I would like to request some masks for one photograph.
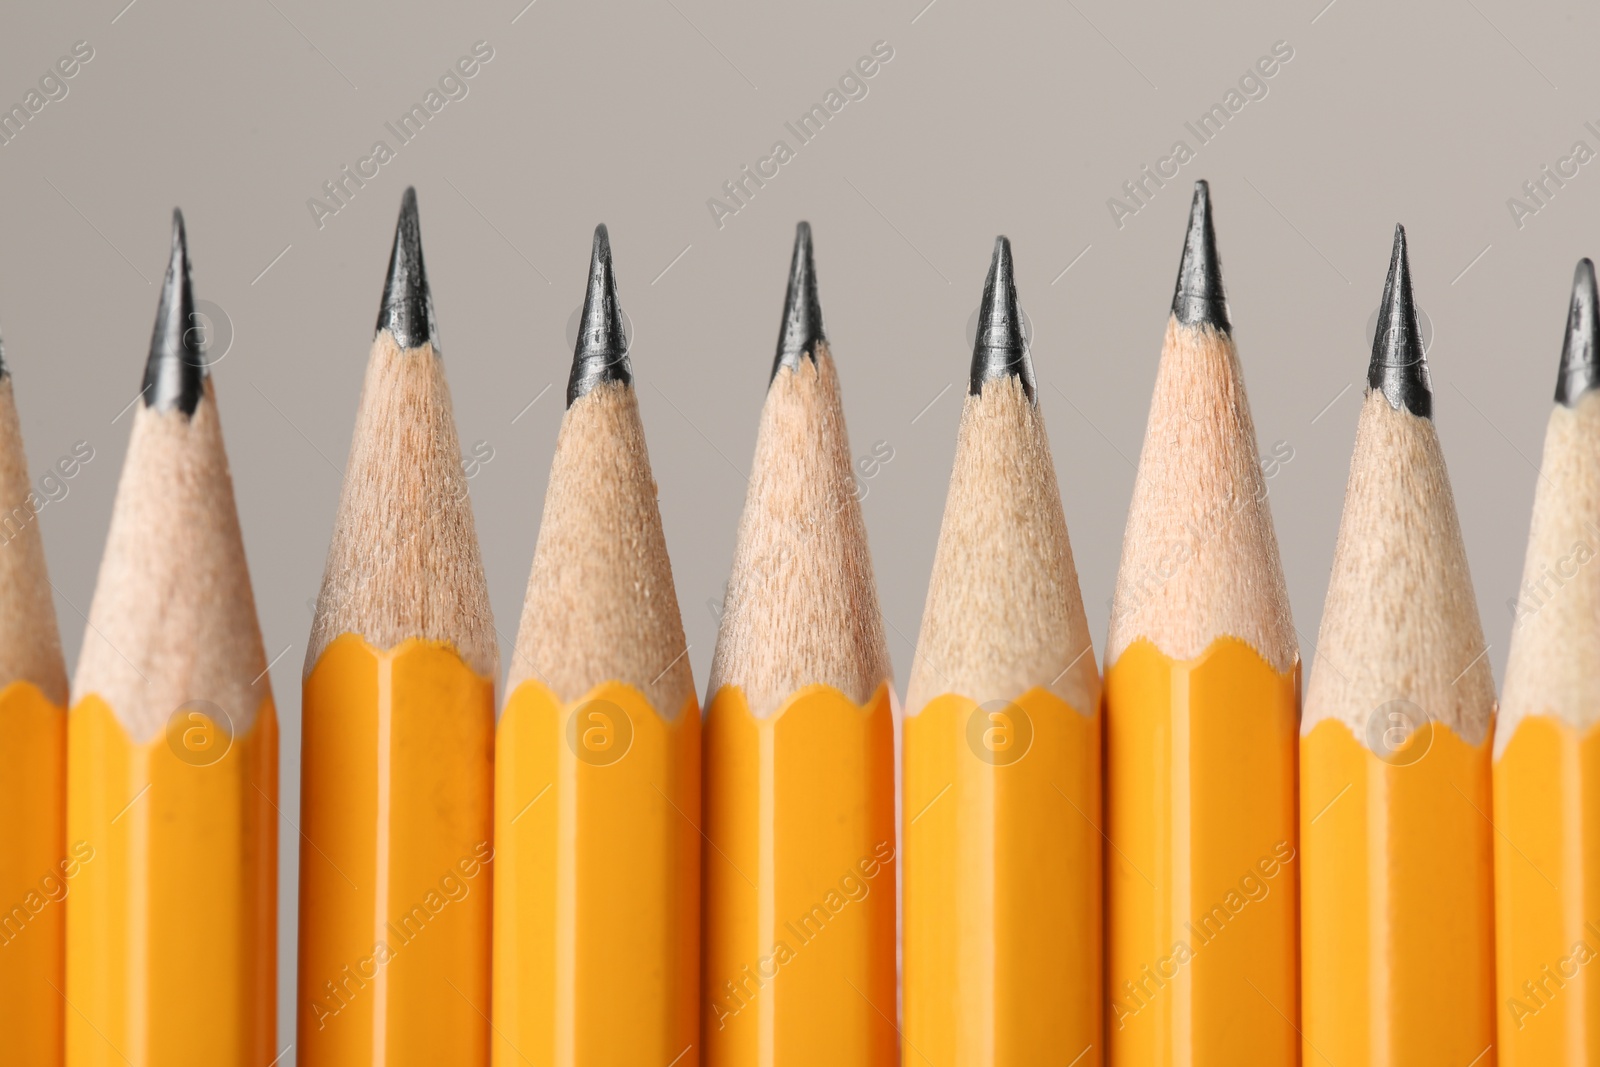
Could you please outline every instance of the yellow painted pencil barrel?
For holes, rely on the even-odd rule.
[[[235,734],[230,723],[197,708],[152,738],[131,737],[112,706],[92,693],[79,700],[71,712],[68,832],[79,873],[71,885],[66,996],[74,1008],[67,1020],[68,1063],[75,1067],[183,1063],[256,1064],[275,1055],[277,725],[270,701],[257,709],[249,730]],[[196,1011],[197,961],[203,961],[205,1011]]]
[[[0,752],[0,807],[29,815],[0,839],[0,961],[0,1030],[15,1036],[15,1050],[29,1062],[56,1064],[61,1061],[64,1015],[59,990],[64,989],[64,902],[89,852],[87,845],[76,854],[66,846],[66,712],[31,682],[13,681],[0,692],[0,727],[10,740]]]
[[[1593,263],[1585,258],[1575,270],[1554,409],[1549,418],[1522,583],[1513,604],[1514,622],[1493,759],[1497,973],[1497,1040],[1501,1067],[1572,1067],[1600,1060],[1600,851],[1600,675],[1595,656],[1600,643],[1600,365],[1600,312]]]
[[[524,682],[509,699],[498,735],[496,905],[497,938],[495,1063],[514,1064],[538,1054],[551,1063],[583,1064],[582,1050],[600,1048],[632,1062],[698,1061],[690,1047],[698,1047],[699,833],[692,819],[700,810],[700,715],[693,701],[668,722],[631,686],[604,684],[574,703],[563,704],[537,681]],[[618,1026],[618,1010],[626,1010],[631,1024]]]
[[[1600,832],[1595,813],[1600,810],[1600,729],[1591,726],[1581,732],[1551,714],[1525,717],[1494,764],[1495,821],[1506,840],[1496,842],[1496,894],[1498,966],[1497,1023],[1502,1067],[1565,1067],[1600,1062],[1600,979],[1589,971],[1600,955]]]
[[[916,1064],[920,1055],[937,1066],[972,1063],[1023,1064],[1082,1054],[1082,1065],[1102,1063],[1100,745],[1098,714],[1083,714],[1047,689],[1033,689],[1006,706],[941,695],[906,720],[904,744],[904,934],[905,1004],[903,1061]]]
[[[0,1029],[8,1053],[19,1061],[54,1067],[63,1061],[65,904],[90,846],[70,847],[66,837],[67,684],[39,530],[9,369],[0,363],[0,510],[8,517],[0,530],[0,730],[8,740],[0,749],[0,810],[12,813],[11,823],[0,837]],[[58,462],[60,477],[72,477],[95,451],[82,440]]]
[[[355,635],[343,635],[325,650],[303,687],[302,793],[310,800],[302,808],[299,1022],[303,1063],[420,1063],[482,1056],[488,1047],[479,1010],[488,1000],[486,936],[491,901],[493,683],[467,666],[451,646],[415,640],[382,652]]]
[[[715,848],[706,850],[704,975],[706,1062],[714,1065],[831,1063],[873,1065],[894,1063],[894,933],[896,849],[893,782],[893,724],[889,689],[884,684],[863,707],[829,686],[808,686],[769,717],[755,718],[738,688],[723,688],[712,698],[705,723],[705,831]]]
[[[1435,722],[1410,729],[1395,749],[1375,751],[1343,722],[1329,719],[1319,722],[1302,740],[1303,943],[1305,973],[1304,1027],[1307,1063],[1320,1054],[1336,1062],[1367,1062],[1380,1065],[1439,1064],[1483,1055],[1495,1041],[1490,999],[1493,987],[1492,850],[1485,831],[1491,809],[1488,738],[1470,744],[1449,727]]]
[[[1108,1024],[1115,1062],[1182,1063],[1188,1046],[1197,1062],[1294,1063],[1296,1036],[1279,1011],[1293,1013],[1298,985],[1295,937],[1298,880],[1295,764],[1299,671],[1280,672],[1242,641],[1221,638],[1196,660],[1174,661],[1144,641],[1132,645],[1107,672],[1107,835],[1115,850],[1108,858]]]

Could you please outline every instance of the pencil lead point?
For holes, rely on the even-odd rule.
[[[1567,331],[1565,335],[1555,400],[1568,407],[1575,407],[1585,393],[1600,388],[1600,329],[1596,279],[1593,261],[1585,258],[1580,260],[1575,271],[1569,313]]]
[[[1196,182],[1183,252],[1172,305],[1172,313],[1180,323],[1189,326],[1207,325],[1224,332],[1231,331],[1212,218],[1208,183],[1203,179]]]
[[[1368,372],[1368,388],[1380,391],[1395,410],[1405,409],[1420,417],[1431,418],[1432,400],[1431,381],[1414,301],[1404,226],[1397,224],[1390,266],[1381,303]]]
[[[1032,364],[1023,333],[1021,314],[1018,305],[1011,246],[1008,238],[1002,235],[996,238],[992,259],[985,284],[971,364],[969,395],[980,395],[985,383],[1014,376],[1020,379],[1024,391],[1030,400],[1035,400],[1035,382]]]
[[[171,253],[161,293],[144,376],[142,395],[146,406],[160,412],[178,411],[192,416],[202,397],[206,372],[199,331],[192,328],[195,318],[184,222],[181,211],[174,209]]]
[[[608,231],[603,223],[595,228],[587,288],[567,391],[567,406],[605,382],[631,383],[633,377],[627,353],[627,339],[623,326]]]
[[[389,330],[400,349],[418,348],[426,342],[438,349],[437,327],[422,253],[415,187],[408,187],[403,195],[376,331]]]
[[[778,347],[770,382],[784,366],[798,373],[802,359],[808,356],[814,361],[817,343],[825,341],[814,263],[811,230],[808,222],[798,222]]]

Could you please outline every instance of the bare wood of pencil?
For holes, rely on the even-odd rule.
[[[211,380],[189,343],[192,306],[182,217],[175,212],[173,254],[127,457],[122,474],[73,688],[76,698],[100,694],[135,742],[147,741],[185,702],[202,697],[224,709],[236,737],[246,734],[269,691],[264,654]]]
[[[1013,700],[1036,686],[1050,689],[1082,714],[1098,708],[1100,682],[1089,633],[1043,418],[1036,405],[1033,365],[1014,315],[1016,302],[1009,241],[998,238],[980,329],[996,336],[981,336],[961,421],[955,462],[921,632],[907,692],[906,709],[915,713],[940,693],[959,693],[978,701]]]
[[[1499,759],[1525,716],[1552,714],[1581,733],[1600,720],[1600,671],[1595,670],[1593,639],[1600,616],[1600,583],[1592,564],[1596,533],[1594,517],[1600,516],[1600,480],[1593,473],[1600,447],[1600,312],[1593,262],[1584,258],[1576,268],[1554,411],[1550,417],[1531,530],[1527,568],[1516,604],[1516,621],[1505,675],[1501,713],[1496,728],[1495,759]],[[1584,569],[1576,581],[1562,571],[1576,558]],[[1581,544],[1590,555],[1574,549]]]
[[[8,519],[17,507],[25,510],[26,521],[18,531],[0,530],[0,627],[0,688],[18,681],[35,683],[52,703],[65,708],[68,698],[67,683],[39,526],[29,503],[31,489],[10,370],[0,347],[0,501]]]
[[[1394,256],[1379,325],[1386,334],[1375,347],[1351,465],[1345,505],[1318,643],[1318,656],[1334,668],[1314,670],[1307,689],[1302,734],[1308,734],[1325,718],[1341,719],[1357,739],[1365,739],[1371,714],[1399,697],[1409,701],[1423,717],[1446,725],[1473,747],[1481,743],[1495,715],[1494,685],[1446,464],[1432,418],[1431,380],[1416,327],[1404,230],[1397,227]]]
[[[373,343],[305,665],[308,676],[328,645],[343,633],[360,634],[373,648],[388,649],[414,638],[450,643],[476,673],[492,679],[498,672],[498,648],[471,507],[464,506],[466,487],[430,293],[422,267],[414,191],[407,189],[378,326]]]
[[[1256,446],[1256,434],[1228,316],[1209,207],[1209,189],[1199,181],[1179,281],[1165,339],[1129,513],[1107,641],[1106,665],[1114,665],[1131,643],[1142,637],[1177,661],[1197,658],[1220,636],[1242,639],[1280,673],[1288,672],[1298,657],[1298,644]]]
[[[561,701],[575,701],[599,683],[615,679],[637,687],[665,719],[677,717],[693,692],[693,681],[657,499],[617,303],[607,230],[597,227],[586,317],[568,388],[569,411],[557,443],[539,536],[506,691],[512,694],[530,676],[546,683]]]
[[[784,316],[785,327],[762,414],[748,492],[737,535],[737,545],[708,688],[711,697],[726,685],[740,685],[753,715],[768,716],[791,694],[813,683],[830,686],[863,705],[892,674],[861,510],[857,502],[837,373],[822,328],[808,226],[801,224]]]

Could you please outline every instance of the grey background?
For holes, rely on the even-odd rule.
[[[400,194],[414,182],[463,450],[493,451],[469,483],[505,649],[517,624],[570,357],[566,324],[581,302],[592,225],[609,223],[693,667],[703,687],[778,321],[794,221],[814,223],[823,302],[858,458],[883,441],[894,455],[868,482],[865,508],[899,682],[908,673],[943,502],[968,355],[965,335],[997,232],[1012,236],[1052,442],[1097,649],[1102,647],[1120,540],[1194,178],[1211,180],[1232,311],[1263,450],[1285,441],[1294,456],[1268,483],[1308,664],[1331,560],[1366,354],[1364,330],[1381,292],[1394,222],[1408,225],[1419,304],[1433,322],[1436,404],[1497,677],[1501,674],[1574,260],[1600,251],[1600,162],[1587,165],[1519,228],[1506,201],[1581,140],[1600,152],[1600,78],[1592,58],[1600,20],[1593,6],[1503,0],[1234,2],[1218,10],[1161,3],[912,1],[791,4],[658,0],[602,5],[560,0],[320,5],[298,0],[98,2],[9,6],[0,38],[0,104],[15,104],[77,40],[95,56],[0,154],[0,320],[35,471],[87,439],[96,457],[40,515],[69,666],[79,646],[141,373],[175,204],[187,213],[197,295],[225,309],[234,341],[214,370],[282,726],[282,810],[297,821],[300,671]],[[370,147],[480,39],[495,56],[336,216],[316,224],[306,202]],[[1223,130],[1119,229],[1106,203],[1180,137],[1279,40],[1295,53]],[[785,130],[881,40],[895,55],[809,145]],[[705,203],[782,138],[796,156],[719,229]],[[283,826],[280,1047],[290,1043],[297,834]]]

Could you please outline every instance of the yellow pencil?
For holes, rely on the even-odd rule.
[[[214,394],[197,339],[182,218],[175,211],[172,253],[76,676],[69,723],[68,840],[81,866],[67,898],[66,1048],[69,1067],[164,1067],[169,1064],[258,1067],[275,1056],[277,726]]]
[[[1549,420],[1522,585],[1514,602],[1515,618],[1494,752],[1494,776],[1499,1060],[1502,1067],[1572,1067],[1600,1063],[1600,956],[1600,565],[1600,331],[1594,264],[1586,258],[1576,268],[1554,409]]]
[[[0,351],[0,717],[8,742],[0,748],[0,809],[14,814],[0,841],[0,1040],[17,1062],[53,1067],[62,1061],[64,1013],[64,900],[83,864],[66,845],[67,683],[37,518],[47,486],[32,487],[14,399],[12,375]],[[45,476],[55,486],[93,455],[93,447],[82,441]]]
[[[1494,688],[1450,484],[1432,417],[1431,384],[1414,307],[1404,230],[1397,227],[1355,446],[1301,737],[1303,874],[1304,1062],[1424,1067],[1495,1063],[1490,765]]]
[[[1000,237],[988,275],[946,509],[907,696],[903,780],[904,1025],[902,1061],[906,1065],[1025,1067],[1054,1062],[1094,1067],[1102,1063],[1100,682],[1017,303],[1010,244]]]
[[[422,257],[414,190],[406,190],[308,652],[304,677],[297,1057],[302,1067],[471,1067],[489,1062],[494,696],[498,651]]]
[[[823,334],[808,225],[799,224],[779,348],[763,412],[710,681],[704,740],[705,833],[702,973],[704,1062],[718,1067],[815,1064],[827,1067],[876,1067],[895,1063],[895,791],[890,666],[850,457],[835,367]]]
[[[1295,1064],[1298,1050],[1296,749],[1300,662],[1257,443],[1225,301],[1206,182],[1198,182],[1130,510],[1106,653],[1107,995],[1109,1061],[1115,1064],[1214,1066]]]
[[[548,488],[497,740],[496,795],[494,1062],[498,1065],[656,1064],[689,1067],[698,1063],[700,717],[622,325],[607,230],[595,231],[587,296]]]

